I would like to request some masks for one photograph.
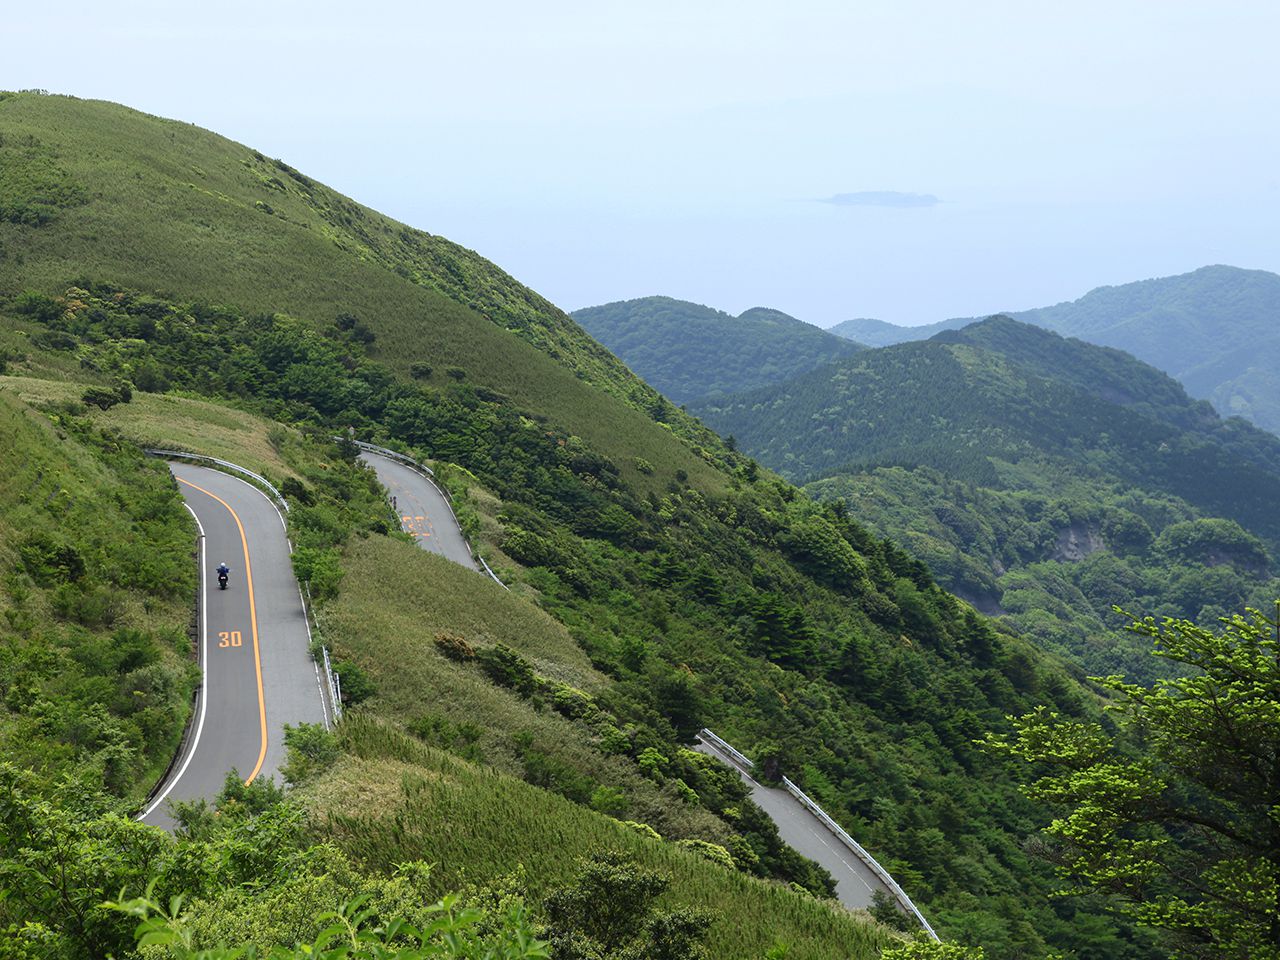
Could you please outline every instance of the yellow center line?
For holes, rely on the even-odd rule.
[[[178,481],[205,494],[224,506],[231,515],[236,524],[242,544],[249,601],[260,724],[261,745],[256,764],[248,778],[244,781],[246,786],[254,780],[261,770],[265,759],[267,748],[267,725],[260,655],[255,601],[248,545],[244,529],[240,519],[235,511],[225,500],[197,485],[179,477]]]

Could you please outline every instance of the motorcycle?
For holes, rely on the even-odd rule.
[[[227,588],[228,582],[228,574],[224,572],[218,572],[218,578],[219,589],[224,590]]]

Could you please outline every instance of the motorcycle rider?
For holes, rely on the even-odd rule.
[[[220,563],[216,571],[218,580],[220,585],[225,585],[229,576],[229,568],[224,561]]]

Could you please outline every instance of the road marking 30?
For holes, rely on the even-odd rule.
[[[261,771],[267,753],[267,724],[255,600],[248,544],[243,525],[237,513],[227,502],[213,493],[197,485],[179,477],[180,482],[208,496],[226,508],[231,515],[238,529],[243,550],[245,577],[249,600],[251,629],[259,711],[260,729],[260,750],[254,769],[244,782],[248,786]],[[220,633],[220,647],[223,634]]]

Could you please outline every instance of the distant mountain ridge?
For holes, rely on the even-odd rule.
[[[902,326],[872,318],[854,318],[828,328],[828,332],[874,348],[927,339],[944,330],[958,329],[973,322],[975,318],[959,318],[915,326]],[[1005,316],[1018,317],[1017,313],[1003,312]]]
[[[1084,475],[1103,473],[1184,499],[1211,514],[1232,518],[1274,543],[1280,543],[1280,520],[1274,517],[1274,504],[1280,501],[1280,439],[1237,420],[1222,420],[1208,404],[1191,400],[1177,381],[1119,351],[1070,339],[1002,315],[926,341],[867,351],[787,382],[701,405],[695,411],[767,466],[795,479],[818,478],[849,468],[885,464],[927,465],[969,482],[992,485],[1006,465],[1053,463],[1055,471]]]
[[[1176,276],[1098,288],[1076,300],[1038,309],[1008,313],[1015,319],[1104,346],[1120,348],[1177,378],[1193,396],[1210,400],[1223,416],[1239,415],[1270,431],[1280,433],[1280,291],[1280,276],[1270,272],[1217,265]],[[878,320],[849,320],[829,331],[875,347],[919,340],[972,324],[977,318],[957,318],[917,327],[901,327]]]
[[[864,349],[862,345],[851,342],[775,309],[754,307],[736,317],[711,307],[661,296],[653,296],[580,309],[571,315],[579,325],[627,363],[642,378],[677,403],[690,403],[780,382]]]

